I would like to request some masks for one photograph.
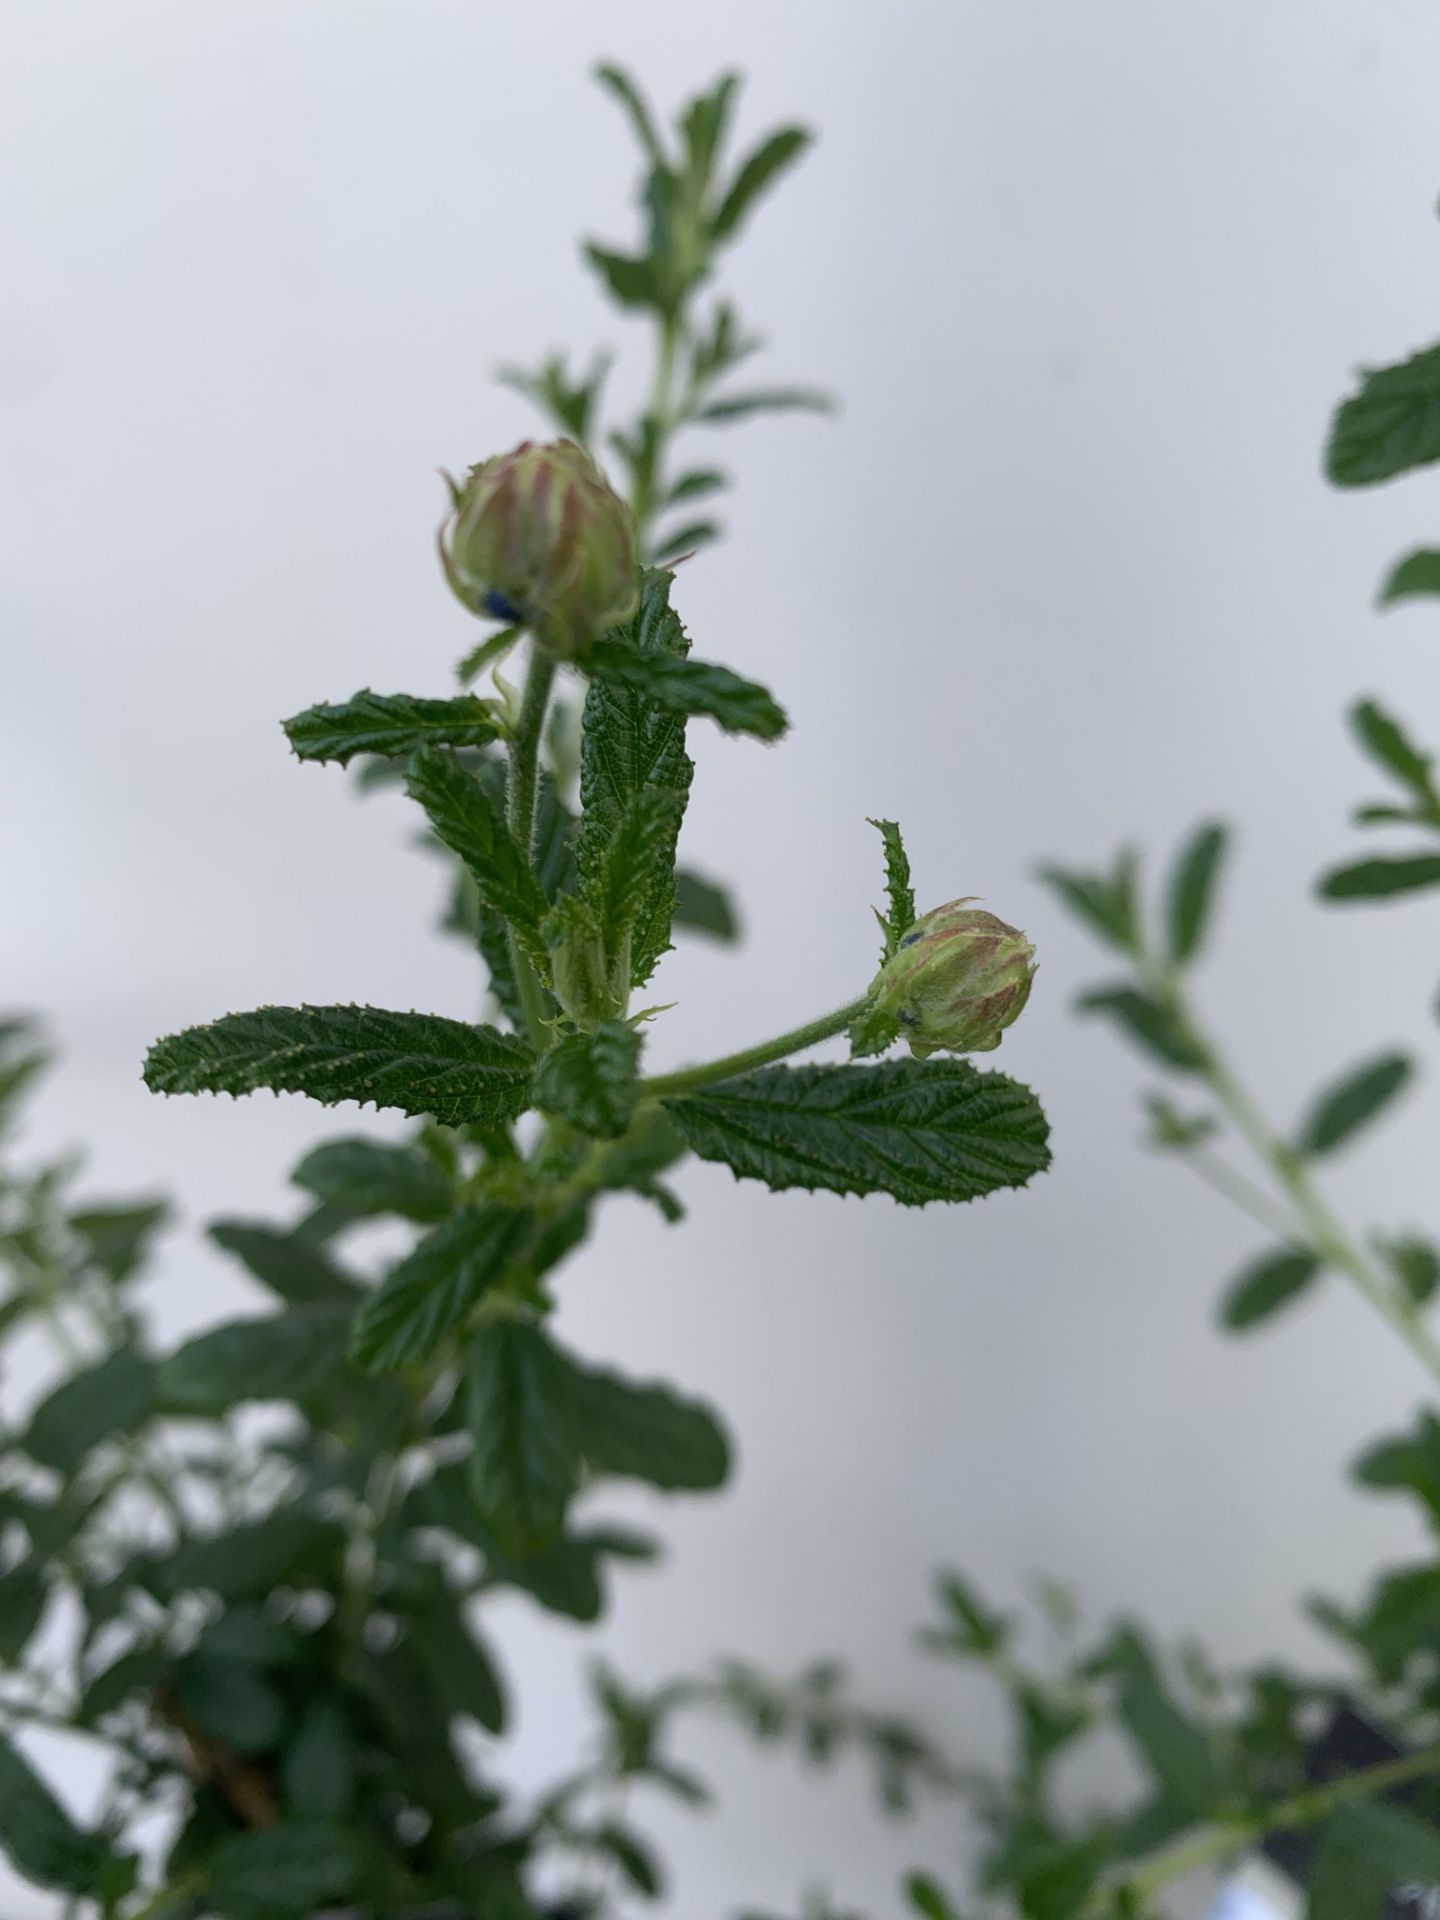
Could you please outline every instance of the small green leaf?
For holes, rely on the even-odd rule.
[[[1208,1063],[1200,1044],[1185,1029],[1178,1014],[1161,1000],[1136,988],[1118,985],[1090,990],[1076,999],[1077,1010],[1083,1013],[1098,1012],[1111,1017],[1137,1046],[1174,1070],[1197,1073]]]
[[[1416,598],[1440,596],[1440,549],[1419,549],[1408,554],[1394,565],[1382,585],[1376,603],[1383,608]]]
[[[337,1307],[356,1302],[356,1284],[317,1247],[296,1232],[238,1219],[215,1221],[208,1229],[208,1236],[218,1247],[240,1260],[254,1278],[285,1303],[294,1306]]]
[[[662,1382],[633,1382],[614,1372],[569,1358],[573,1413],[579,1449],[591,1474],[636,1479],[663,1490],[710,1491],[723,1485],[729,1473],[730,1451],[726,1433],[712,1410],[702,1402],[683,1397]]]
[[[693,469],[679,476],[666,492],[661,506],[671,507],[712,495],[728,486],[729,480],[727,474],[717,469]]]
[[[1377,483],[1440,460],[1440,344],[1418,352],[1403,363],[1362,372],[1359,391],[1342,404],[1334,417],[1326,450],[1326,475],[1336,486],[1353,487]]]
[[[1286,1248],[1260,1256],[1241,1272],[1226,1291],[1220,1306],[1220,1323],[1231,1332],[1244,1331],[1263,1322],[1304,1293],[1321,1271],[1323,1264],[1317,1255],[1307,1249]]]
[[[663,565],[675,564],[718,540],[724,531],[722,524],[712,519],[700,519],[684,523],[656,535],[650,545],[650,551],[656,563]]]
[[[308,1307],[270,1316],[228,1322],[195,1336],[162,1361],[158,1370],[157,1399],[160,1411],[171,1416],[213,1419],[246,1402],[300,1401],[332,1382],[345,1350],[346,1319],[332,1308]]]
[[[856,1194],[885,1191],[905,1205],[967,1201],[1007,1187],[1020,1187],[1049,1165],[1048,1124],[1030,1090],[998,1073],[981,1073],[959,1060],[890,1062],[875,1066],[772,1067],[664,1103],[690,1148],[703,1158],[727,1164],[738,1177],[756,1178],[777,1191],[793,1187]]]
[[[66,1474],[72,1473],[89,1451],[107,1440],[128,1436],[148,1419],[154,1408],[155,1377],[152,1365],[133,1349],[125,1348],[64,1380],[35,1410],[21,1444],[32,1459]]]
[[[536,1107],[565,1119],[582,1132],[596,1138],[617,1139],[627,1131],[636,1103],[641,1040],[636,1030],[618,1021],[605,1021],[592,1030],[563,1039],[541,1058],[535,1077],[533,1096]]]
[[[287,1720],[284,1698],[276,1688],[249,1664],[214,1658],[201,1651],[181,1663],[176,1679],[176,1697],[188,1718],[219,1742],[242,1753],[255,1754],[279,1746]]]
[[[1376,857],[1333,869],[1322,877],[1317,888],[1320,897],[1329,900],[1374,900],[1433,887],[1440,886],[1440,854],[1420,854],[1410,856]]]
[[[898,824],[889,820],[872,819],[868,822],[880,832],[884,847],[888,912],[880,917],[883,936],[881,963],[888,961],[898,948],[901,938],[914,924],[917,917],[909,863]]]
[[[12,1668],[19,1665],[26,1647],[39,1624],[48,1600],[49,1588],[40,1559],[31,1558],[10,1567],[0,1578],[0,1663]]]
[[[229,1016],[156,1042],[146,1059],[144,1077],[151,1090],[166,1093],[221,1092],[241,1095],[261,1088],[302,1093],[328,1106],[352,1099],[416,1116],[430,1114],[443,1124],[497,1126],[514,1119],[526,1105],[533,1055],[523,1042],[485,1026],[473,1026],[443,1017],[354,1006],[303,1006],[296,1008],[268,1007]]]
[[[470,1463],[471,1484],[480,1511],[507,1550],[523,1556],[545,1547],[559,1535],[578,1472],[571,1369],[536,1322],[508,1316],[487,1321],[470,1338],[467,1353],[467,1424],[474,1443]]]
[[[792,387],[758,390],[724,395],[701,407],[694,416],[699,421],[714,424],[729,424],[763,412],[803,411],[824,414],[832,413],[836,407],[832,396],[818,389]]]
[[[806,129],[794,126],[781,129],[764,139],[744,160],[711,222],[711,232],[715,241],[723,242],[734,238],[752,207],[789,167],[796,163],[810,144],[812,137]]]
[[[787,717],[765,688],[743,679],[723,666],[671,654],[642,652],[615,636],[596,641],[583,661],[591,675],[639,694],[658,706],[680,714],[710,717],[727,732],[747,734],[767,742],[778,738],[788,727]]]
[[[357,1756],[354,1736],[340,1702],[323,1696],[312,1700],[303,1710],[294,1736],[285,1750],[281,1768],[281,1782],[289,1812],[304,1819],[328,1820],[341,1818],[349,1811],[354,1797]]]
[[[595,416],[601,390],[612,363],[612,356],[602,353],[593,358],[589,371],[578,379],[570,379],[564,357],[556,354],[545,361],[535,375],[515,367],[502,368],[497,376],[502,383],[524,394],[543,410],[565,434],[583,446],[591,441],[595,428]],[[476,666],[468,673],[462,668],[459,678],[466,684],[481,668]],[[517,636],[522,629],[510,630]]]
[[[1137,1632],[1127,1627],[1118,1635],[1112,1664],[1119,1683],[1118,1707],[1122,1724],[1168,1796],[1193,1816],[1211,1815],[1234,1794],[1234,1785],[1207,1732],[1177,1706],[1165,1687],[1153,1655]]]
[[[211,1590],[227,1601],[262,1600],[277,1586],[330,1588],[337,1579],[348,1536],[339,1522],[317,1520],[303,1511],[279,1509],[254,1520],[240,1522],[213,1536],[188,1539],[154,1569],[154,1582],[164,1598],[193,1590]]]
[[[115,1867],[116,1857],[103,1837],[80,1830],[27,1761],[5,1736],[0,1734],[0,1847],[22,1876],[35,1885],[91,1898],[100,1879]]]
[[[1131,850],[1122,850],[1110,877],[1051,865],[1040,869],[1039,878],[1104,941],[1126,953],[1135,954],[1139,941],[1138,859]]]
[[[1171,878],[1168,902],[1168,923],[1171,958],[1178,966],[1189,962],[1200,949],[1214,904],[1216,886],[1229,835],[1223,823],[1212,822],[1200,827],[1179,853]]]
[[[291,1181],[323,1202],[337,1202],[358,1215],[392,1213],[410,1220],[429,1224],[444,1218],[453,1204],[454,1190],[450,1178],[429,1154],[419,1148],[356,1136],[329,1141],[311,1150],[293,1171]]]
[[[278,1920],[278,1916],[304,1916],[343,1898],[361,1886],[367,1870],[367,1852],[357,1836],[331,1823],[296,1821],[277,1828],[242,1833],[218,1842],[208,1860],[206,1903],[229,1920]]]
[[[1377,1239],[1378,1250],[1391,1268],[1408,1298],[1417,1306],[1426,1306],[1440,1289],[1440,1253],[1432,1244],[1413,1235],[1388,1240]]]
[[[430,1357],[444,1340],[461,1328],[485,1293],[502,1279],[520,1250],[531,1224],[530,1215],[510,1208],[479,1206],[462,1209],[425,1236],[367,1299],[355,1321],[351,1352],[357,1363],[372,1373],[390,1372]]]
[[[1390,1052],[1353,1069],[1318,1097],[1301,1128],[1296,1150],[1303,1155],[1314,1156],[1334,1151],[1384,1110],[1408,1084],[1414,1068],[1406,1056]]]
[[[1379,1491],[1409,1490],[1428,1508],[1433,1520],[1440,1520],[1440,1422],[1428,1411],[1420,1412],[1413,1434],[1387,1438],[1373,1444],[1356,1461],[1352,1472],[1358,1484]]]
[[[689,869],[679,868],[675,874],[676,893],[673,923],[676,928],[726,943],[738,940],[740,933],[739,917],[728,890]]]
[[[616,98],[627,115],[638,140],[650,164],[656,167],[664,167],[665,159],[649,108],[633,79],[619,67],[610,63],[601,63],[594,70],[594,79]]]
[[[166,1224],[170,1209],[165,1199],[155,1200],[123,1207],[89,1207],[71,1215],[67,1225],[84,1241],[87,1260],[102,1270],[117,1284],[124,1284],[148,1259],[152,1237]]]
[[[645,1898],[659,1898],[664,1889],[663,1875],[657,1858],[647,1843],[629,1827],[614,1819],[603,1822],[585,1835],[587,1844],[612,1861],[631,1890]]]
[[[525,853],[510,833],[502,808],[471,773],[450,753],[423,749],[410,758],[406,778],[406,792],[423,807],[439,840],[460,858],[474,879],[483,903],[511,923],[521,936],[532,958],[544,962],[539,927],[547,909],[547,901]]]
[[[474,1628],[447,1599],[415,1616],[411,1634],[423,1659],[429,1664],[453,1712],[469,1717],[493,1735],[503,1733],[509,1716],[503,1684],[492,1654]]]
[[[1372,700],[1362,700],[1352,708],[1349,716],[1352,729],[1361,747],[1376,764],[1393,775],[1426,803],[1435,799],[1432,757],[1422,752],[1410,739],[1399,722]]]
[[[924,1873],[911,1873],[904,1882],[905,1895],[913,1911],[923,1916],[925,1920],[961,1920],[961,1916],[935,1879]]]
[[[599,275],[613,297],[625,308],[665,310],[666,302],[662,282],[655,262],[650,258],[624,255],[588,241],[582,248],[584,256]]]
[[[442,699],[420,698],[404,695],[381,696],[365,689],[343,704],[315,706],[281,723],[293,750],[301,761],[336,762],[343,766],[360,753],[394,757],[407,755],[423,746],[478,748],[496,739],[500,732],[493,706],[470,693]]]

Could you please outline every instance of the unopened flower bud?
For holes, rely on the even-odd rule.
[[[1003,1031],[1017,1018],[1028,1000],[1034,971],[1034,949],[1022,933],[990,913],[973,907],[969,896],[940,907],[923,916],[903,936],[871,986],[871,1005],[876,1015],[895,1020],[917,1058],[939,1050],[963,1053],[990,1051],[999,1046]]]
[[[637,603],[639,580],[637,533],[633,514],[583,449],[566,438],[549,444],[524,443],[471,469],[441,536],[441,552],[450,584],[467,608],[530,627],[544,645],[563,657],[574,657],[592,638],[627,619]]]

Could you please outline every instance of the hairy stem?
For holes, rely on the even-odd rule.
[[[509,751],[506,798],[506,819],[512,835],[532,863],[540,745],[555,672],[554,658],[532,639],[520,711]],[[509,936],[511,956],[530,1040],[538,1049],[545,1043],[545,1008],[541,987],[531,963],[511,929]]]
[[[646,1079],[641,1082],[641,1097],[651,1099],[690,1091],[778,1061],[793,1053],[836,1035],[852,1024],[868,1004],[868,996],[862,996],[837,1010],[791,1030],[773,1039],[693,1067]]]

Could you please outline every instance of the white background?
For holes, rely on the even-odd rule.
[[[564,1286],[565,1331],[586,1348],[710,1393],[733,1420],[741,1463],[726,1498],[665,1504],[667,1568],[626,1578],[603,1645],[639,1680],[733,1649],[782,1666],[828,1650],[971,1761],[995,1756],[1000,1732],[983,1689],[932,1671],[909,1644],[935,1562],[958,1561],[1006,1599],[1042,1569],[1074,1582],[1094,1615],[1129,1608],[1237,1658],[1318,1651],[1296,1608],[1302,1589],[1345,1593],[1416,1536],[1402,1511],[1347,1491],[1340,1472],[1362,1438],[1406,1418],[1424,1387],[1413,1363],[1339,1286],[1243,1347],[1210,1330],[1217,1287],[1260,1236],[1136,1142],[1141,1065],[1067,1007],[1104,961],[1034,882],[1039,857],[1098,858],[1129,834],[1161,850],[1206,811],[1244,820],[1243,846],[1203,998],[1274,1115],[1289,1118],[1324,1072],[1389,1043],[1433,1040],[1437,904],[1341,914],[1311,904],[1312,874],[1353,844],[1346,808],[1375,791],[1339,724],[1345,702],[1371,690],[1435,730],[1437,620],[1424,608],[1373,616],[1373,583],[1396,550],[1437,530],[1433,479],[1345,499],[1318,478],[1325,418],[1356,363],[1408,352],[1440,329],[1440,20],[1428,0],[1209,0],[1207,5],[736,0],[722,10],[646,0],[501,6],[490,0],[8,0],[0,94],[3,164],[5,999],[45,1011],[66,1054],[38,1109],[33,1145],[86,1141],[100,1188],[169,1187],[184,1208],[152,1299],[177,1334],[254,1299],[198,1232],[206,1216],[287,1208],[286,1167],[327,1122],[299,1101],[159,1102],[139,1084],[142,1049],[158,1033],[262,1001],[352,1000],[470,1015],[476,986],[464,952],[430,933],[438,881],[397,801],[356,802],[341,775],[290,761],[276,717],[365,685],[440,693],[477,631],[440,586],[430,545],[442,498],[436,474],[511,443],[535,424],[491,370],[554,345],[624,344],[635,389],[641,343],[582,277],[573,236],[631,240],[629,137],[586,69],[618,56],[667,104],[730,62],[749,71],[743,130],[798,115],[824,136],[734,260],[733,288],[774,347],[764,372],[836,388],[844,414],[734,430],[729,543],[689,567],[678,597],[699,648],[773,684],[794,715],[793,738],[773,752],[696,727],[690,858],[743,884],[749,940],[739,957],[689,945],[663,969],[656,1060],[678,1062],[756,1038],[854,994],[873,968],[877,812],[905,823],[923,903],[971,892],[1030,931],[1043,960],[1033,1004],[1000,1059],[1040,1089],[1054,1122],[1056,1169],[1030,1192],[955,1211],[770,1194],[703,1166],[685,1172],[686,1230],[619,1202]],[[683,1915],[789,1903],[812,1880],[883,1916],[907,1862],[957,1875],[965,1842],[948,1814],[896,1832],[872,1820],[859,1777],[817,1790],[713,1731],[691,1747],[723,1789],[717,1815],[664,1817]],[[510,1604],[498,1612],[523,1704],[512,1765],[536,1780],[572,1756],[585,1640]],[[1332,1191],[1358,1220],[1404,1225],[1434,1193],[1437,1102],[1432,1073],[1399,1125],[1336,1168]]]

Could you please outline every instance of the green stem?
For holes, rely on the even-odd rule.
[[[652,1099],[690,1091],[772,1063],[842,1032],[862,1013],[868,1004],[868,996],[862,996],[842,1007],[770,1040],[703,1064],[643,1080],[640,1089],[642,1098]]]
[[[1440,1747],[1435,1747],[1345,1775],[1322,1786],[1305,1789],[1287,1800],[1184,1838],[1155,1852],[1135,1870],[1123,1871],[1108,1883],[1109,1893],[1122,1888],[1143,1902],[1167,1885],[1195,1871],[1216,1864],[1241,1847],[1251,1844],[1271,1833],[1313,1825],[1347,1804],[1379,1795],[1417,1779],[1440,1772]],[[1079,1920],[1103,1920],[1112,1910],[1104,1893],[1084,1909]]]
[[[672,394],[677,353],[683,326],[682,316],[677,312],[666,312],[658,321],[655,363],[645,417],[653,429],[653,442],[649,459],[637,474],[631,503],[643,553],[648,549],[649,524],[655,512],[657,498],[662,488],[668,442],[675,423],[672,410]]]
[[[533,638],[520,709],[509,751],[506,800],[506,821],[517,844],[532,863],[540,746],[548,703],[555,675],[555,659]],[[511,956],[530,1040],[538,1049],[545,1044],[545,1004],[539,980],[512,929],[509,934]]]

